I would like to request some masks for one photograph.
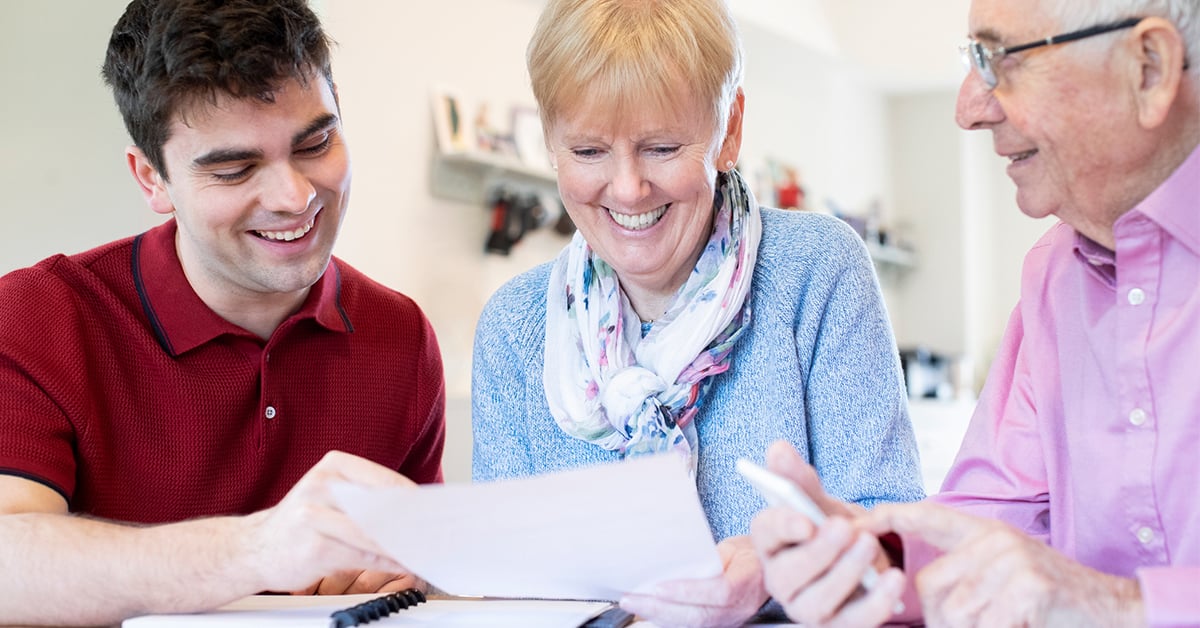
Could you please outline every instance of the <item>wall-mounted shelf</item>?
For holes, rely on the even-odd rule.
[[[866,243],[869,254],[872,259],[878,266],[896,269],[909,269],[916,266],[916,255],[910,250],[891,245],[886,245],[868,240]]]
[[[486,204],[490,191],[501,184],[509,188],[527,188],[532,190],[558,192],[555,174],[549,167],[541,168],[530,167],[514,156],[494,153],[472,152],[442,153],[435,149],[431,169],[431,192],[438,197],[479,205]]]
[[[911,249],[881,242],[888,239],[887,235],[871,224],[878,225],[878,213],[877,204],[873,205],[874,219],[857,214],[848,213],[830,199],[826,199],[825,203],[832,214],[849,224],[865,243],[869,254],[879,272],[888,271],[906,271],[916,266],[916,255]]]
[[[555,174],[549,167],[537,168],[527,165],[515,156],[497,153],[473,152],[443,153],[434,148],[431,171],[431,190],[434,195],[443,198],[483,206],[489,202],[490,193],[499,187],[557,194],[557,182]],[[916,266],[916,257],[911,250],[891,245],[885,245],[868,239],[866,244],[870,256],[880,271],[906,271]]]

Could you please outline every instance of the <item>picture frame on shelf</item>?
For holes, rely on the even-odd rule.
[[[481,101],[475,104],[473,112],[473,126],[476,142],[474,148],[478,153],[489,154],[508,159],[516,160],[516,149],[509,129],[504,128],[503,123],[508,122],[504,119],[505,108],[486,101]],[[501,122],[496,121],[495,111],[501,111]]]
[[[542,191],[556,191],[557,180],[551,167],[536,109],[531,106],[520,107],[520,114],[514,114],[513,104],[464,94],[435,82],[431,88],[432,115],[435,139],[431,164],[431,190],[435,196],[472,203],[489,204],[492,190],[498,185],[510,185]],[[521,132],[521,150],[514,135],[514,117],[516,126]]]
[[[539,170],[549,170],[551,165],[549,153],[547,149],[540,117],[536,107],[524,105],[517,105],[512,107],[511,114],[511,130],[517,156],[526,167]]]
[[[471,152],[476,145],[472,114],[469,106],[459,94],[443,86],[434,86],[431,91],[433,115],[438,148],[444,154],[455,154]]]

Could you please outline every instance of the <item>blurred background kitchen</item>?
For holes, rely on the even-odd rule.
[[[1016,301],[1021,259],[1028,248],[1051,224],[1020,215],[1002,160],[992,152],[990,133],[963,133],[952,121],[957,85],[963,74],[956,47],[965,36],[968,0],[730,0],[746,41],[746,112],[741,169],[763,203],[838,214],[860,231],[872,252],[904,362],[928,490],[935,491],[955,451],[1008,315]],[[335,253],[376,279],[413,297],[427,311],[442,344],[448,388],[446,480],[470,479],[470,362],[475,321],[487,297],[508,278],[555,255],[567,241],[538,129],[524,64],[525,45],[541,7],[542,0],[318,0],[313,3],[337,44],[332,61],[354,167],[353,202]],[[7,94],[0,102],[0,191],[0,274],[59,252],[72,253],[145,230],[162,219],[146,207],[123,162],[127,136],[99,72],[109,32],[127,0],[3,0],[0,66]]]

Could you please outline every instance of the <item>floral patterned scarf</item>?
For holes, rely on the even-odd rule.
[[[551,414],[567,434],[629,457],[672,450],[688,460],[694,477],[699,459],[695,419],[714,376],[730,368],[731,351],[752,317],[749,291],[762,229],[759,207],[741,176],[734,171],[720,174],[714,202],[714,229],[696,266],[664,315],[643,336],[641,321],[622,290],[613,269],[594,254],[578,231],[554,263],[549,282],[543,381]]]

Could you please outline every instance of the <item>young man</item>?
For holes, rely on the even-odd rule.
[[[1097,0],[1071,3],[1028,0],[972,0],[967,56],[973,67],[959,93],[957,121],[965,129],[990,130],[1018,190],[1017,203],[1025,214],[1061,218],[1025,258],[1021,294],[958,457],[934,503],[880,506],[851,525],[852,512],[824,495],[815,474],[784,446],[771,449],[770,464],[811,492],[835,517],[819,529],[798,515],[773,508],[759,515],[752,528],[770,590],[794,618],[816,625],[864,625],[887,621],[906,579],[891,569],[865,597],[855,593],[865,568],[890,566],[873,534],[898,532],[903,540],[903,568],[916,590],[906,606],[932,625],[1200,625],[1200,392],[1195,375],[1200,338],[1200,74],[1200,5],[1194,0]]]
[[[428,321],[411,299],[373,282],[331,254],[347,206],[351,176],[325,33],[303,0],[134,0],[114,28],[103,70],[133,140],[127,162],[151,209],[172,218],[146,233],[72,256],[57,256],[0,278],[0,533],[0,624],[102,624],[140,613],[202,610],[263,590],[332,593],[396,590],[419,583],[363,536],[334,506],[327,486],[342,481],[381,485],[439,482],[444,430],[444,385],[437,343]]]

